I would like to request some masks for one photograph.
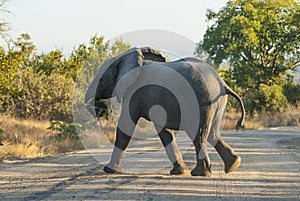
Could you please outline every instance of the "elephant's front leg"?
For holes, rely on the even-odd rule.
[[[115,144],[111,158],[110,162],[104,167],[104,171],[108,173],[116,173],[121,172],[121,166],[125,155],[126,149],[132,136],[135,126],[138,120],[138,118],[137,118],[133,121],[128,121],[128,119],[123,117],[121,113],[116,133],[116,139]]]
[[[159,127],[159,129],[156,125],[156,128],[158,132],[158,134],[164,146],[168,157],[171,162],[172,162],[173,166],[172,171],[171,169],[170,174],[183,174],[187,172],[187,168],[183,160],[177,144],[175,138],[175,136],[166,129],[164,128]]]
[[[116,140],[115,144],[111,158],[110,162],[104,167],[104,171],[108,173],[116,173],[121,172],[121,166],[125,155],[125,151],[131,138],[131,137],[122,131],[121,129],[117,128],[116,135]]]

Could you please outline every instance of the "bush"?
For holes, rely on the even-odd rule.
[[[68,124],[61,121],[52,121],[51,120],[49,129],[56,131],[59,131],[58,135],[58,139],[61,140],[69,139],[74,140],[79,140],[78,131],[82,129],[82,127],[81,125],[76,123],[72,123]]]
[[[243,96],[243,100],[245,107],[246,111],[250,113],[252,115],[257,111],[261,111],[263,107],[262,102],[263,98],[261,93],[257,90],[253,89],[251,89],[246,92],[245,92]]]
[[[62,75],[58,74],[52,74],[48,76],[44,73],[36,73],[31,69],[24,69],[24,71],[19,79],[19,91],[16,96],[12,100],[9,108],[6,110],[14,116],[23,118],[46,119],[50,119],[71,121],[72,109],[72,92],[74,81],[70,78],[66,78]]]
[[[263,84],[261,84],[258,90],[254,89],[252,89],[245,93],[243,99],[245,103],[246,110],[253,114],[254,111],[261,111],[265,110],[267,112],[283,112],[287,107],[288,103],[287,99],[283,93],[283,89],[282,86],[275,84],[270,86]]]
[[[263,105],[266,110],[266,111],[273,112],[283,112],[287,107],[288,103],[287,99],[283,93],[283,89],[282,86],[275,84],[270,86],[262,84],[260,86],[260,90],[265,101]]]
[[[289,103],[294,104],[292,105],[296,105],[299,101],[300,103],[300,85],[299,85],[295,83],[288,83],[290,84],[286,84],[283,89],[283,92]]]

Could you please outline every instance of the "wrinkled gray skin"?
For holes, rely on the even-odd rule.
[[[150,48],[132,48],[119,56],[106,60],[99,69],[93,81],[87,91],[85,100],[87,107],[91,114],[95,115],[95,102],[98,98],[107,99],[116,96],[118,101],[122,102],[122,109],[118,124],[116,136],[116,140],[110,163],[105,166],[104,171],[110,173],[120,172],[123,158],[127,147],[135,127],[140,117],[153,122],[160,138],[166,150],[168,157],[173,164],[173,168],[170,173],[173,174],[182,174],[187,170],[176,143],[174,135],[169,130],[184,130],[191,139],[196,149],[196,155],[197,161],[196,166],[190,173],[195,176],[211,176],[211,165],[206,148],[207,142],[213,145],[223,160],[225,165],[225,173],[233,172],[240,164],[241,159],[224,140],[220,137],[220,129],[223,123],[223,116],[227,102],[227,94],[231,95],[239,101],[242,112],[242,117],[237,123],[237,128],[243,127],[245,110],[242,101],[238,95],[229,88],[212,67],[195,58],[186,58],[171,62],[166,62],[164,57]]]

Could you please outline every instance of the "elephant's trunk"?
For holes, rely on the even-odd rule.
[[[96,116],[95,109],[95,103],[94,98],[90,97],[92,98],[85,98],[85,106],[91,115],[92,114],[94,116]]]
[[[107,113],[107,105],[100,99],[99,99],[95,101],[94,98],[89,98],[91,99],[87,99],[85,103],[85,106],[90,113],[91,114],[95,117],[102,117],[106,115]]]
[[[96,89],[97,85],[93,83],[92,83],[88,89],[85,96],[85,106],[89,112],[91,114],[95,117],[100,117],[104,116],[107,112],[107,106],[101,99],[96,96]]]

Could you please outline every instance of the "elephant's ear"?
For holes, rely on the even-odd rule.
[[[144,48],[140,48],[142,53],[144,57],[144,60],[150,60],[160,62],[166,62],[166,58],[163,56],[158,52],[151,48],[147,47],[142,47]]]
[[[164,62],[166,61],[165,58],[154,50],[148,47],[144,47],[146,48],[132,48],[117,57],[118,63],[117,61],[118,68],[117,79],[116,77],[117,85],[117,86],[115,90],[115,94],[117,97],[118,102],[121,102],[121,100],[125,95],[129,87],[132,86],[139,76],[141,72],[144,60],[151,60],[155,61]],[[122,82],[118,83],[120,80]],[[130,71],[130,74],[126,74],[129,73]]]
[[[143,55],[140,49],[136,48],[131,48],[131,49],[125,52],[118,56],[117,55],[118,63],[117,61],[118,68],[117,66],[118,70],[116,80],[117,84],[114,92],[117,97],[117,101],[121,103],[121,100],[125,95],[129,87],[133,85],[133,84],[139,76],[140,75],[141,67],[143,63]],[[128,72],[132,71],[130,74]]]

